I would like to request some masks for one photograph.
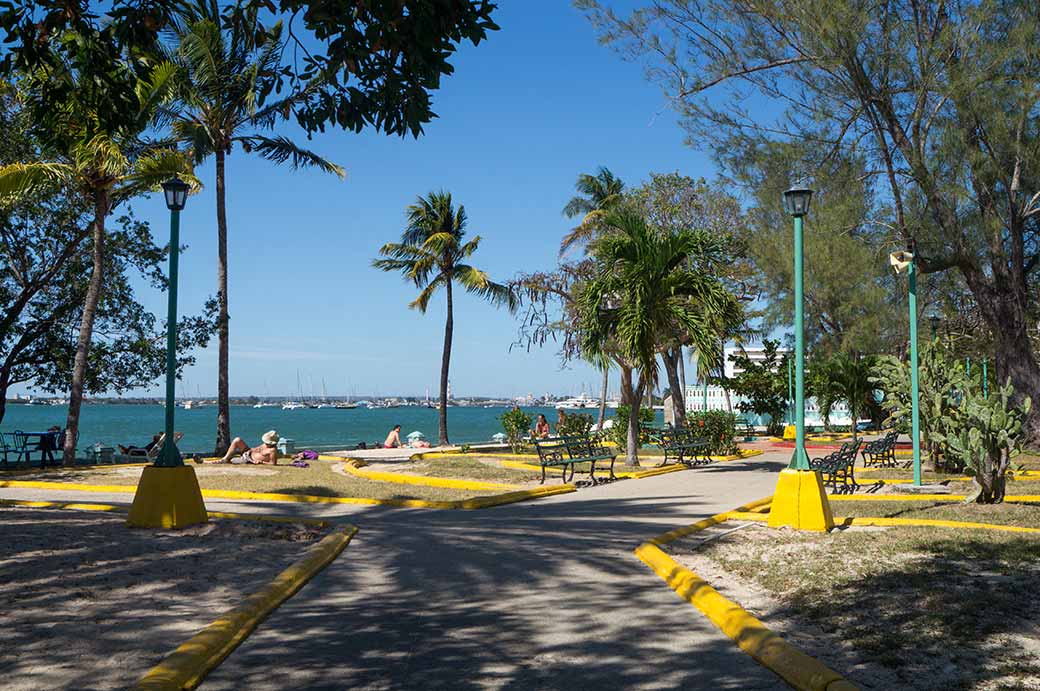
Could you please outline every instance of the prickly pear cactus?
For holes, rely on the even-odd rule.
[[[960,361],[949,356],[939,343],[930,343],[921,349],[919,364],[920,425],[926,454],[935,468],[950,471],[960,471],[962,467],[959,455],[950,453],[945,438],[944,430],[956,428],[961,414],[960,405],[964,390],[970,385]],[[878,359],[871,379],[885,395],[880,405],[890,414],[885,423],[908,433],[911,425],[911,389],[909,364],[891,356],[883,356]]]
[[[958,419],[943,420],[944,429],[937,435],[948,445],[950,453],[959,457],[964,466],[965,473],[972,478],[974,490],[967,498],[967,502],[1000,503],[1004,499],[1006,479],[1011,460],[1021,452],[1023,423],[1031,408],[1031,400],[1027,398],[1016,408],[1010,403],[1015,391],[1009,382],[986,397],[975,387],[970,387],[965,393]]]

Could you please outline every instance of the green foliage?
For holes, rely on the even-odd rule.
[[[753,361],[743,353],[734,355],[730,358],[737,369],[743,370],[729,381],[730,391],[744,399],[737,406],[742,413],[752,413],[759,416],[767,415],[771,418],[767,428],[767,434],[776,435],[781,432],[784,420],[784,414],[788,404],[787,353],[781,356],[778,351],[779,342],[775,340],[765,339],[763,343],[764,358],[760,361]]]
[[[518,407],[515,407],[505,413],[500,418],[505,435],[514,453],[519,453],[523,448],[523,441],[530,433],[533,418],[530,414],[526,413]]]
[[[706,232],[669,228],[653,228],[635,208],[624,207],[607,212],[601,220],[606,232],[592,244],[593,255],[598,265],[595,275],[578,290],[577,307],[582,352],[589,358],[607,349],[642,372],[647,381],[656,381],[657,353],[664,340],[672,340],[678,333],[693,344],[707,361],[718,361],[720,350],[717,327],[740,313],[739,303],[716,276],[693,268],[696,259],[711,254],[719,244],[719,239]]]
[[[627,445],[628,422],[631,409],[627,404],[620,404],[616,410],[613,423],[606,431],[606,436],[608,440],[622,450],[626,449]],[[638,436],[639,448],[650,442],[649,434],[645,430],[646,426],[651,426],[655,421],[655,413],[653,409],[640,406],[638,414],[639,416],[640,432]]]
[[[450,59],[463,41],[477,45],[498,28],[491,16],[497,5],[483,0],[370,0],[346,10],[342,0],[243,0],[221,10],[228,17],[244,18],[262,11],[292,16],[296,29],[278,46],[274,89],[307,93],[292,109],[299,125],[312,134],[331,126],[358,132],[366,127],[396,135],[419,135],[433,117],[431,93],[441,87],[442,78],[455,72]],[[98,112],[105,114],[104,130],[125,118],[135,102],[133,79],[119,78],[137,66],[137,62],[117,68],[123,55],[145,55],[157,50],[160,32],[167,32],[181,20],[177,15],[193,6],[217,7],[215,0],[188,3],[181,0],[120,1],[100,4],[59,0],[13,0],[0,4],[0,28],[8,48],[0,65],[7,74],[14,68],[27,71],[44,70],[64,61],[94,79]],[[42,114],[67,101],[68,84],[55,78],[38,106]],[[295,55],[300,58],[283,65],[279,59]]]
[[[594,421],[592,415],[583,413],[572,413],[564,415],[563,419],[558,422],[557,427],[557,436],[576,436],[588,434],[592,428]]]
[[[959,454],[950,454],[943,430],[949,428],[960,413],[959,409],[962,393],[970,384],[960,359],[951,359],[941,343],[933,342],[919,348],[919,367],[918,371],[920,407],[919,416],[922,439],[929,458],[936,468],[957,472],[963,468]],[[881,406],[889,414],[883,424],[890,425],[903,432],[909,433],[911,417],[911,385],[909,364],[891,356],[882,356],[876,359],[871,381],[884,395]]]
[[[469,444],[462,444],[460,447],[460,452],[463,454],[468,454],[471,449],[471,445]]]
[[[966,474],[972,478],[975,489],[966,500],[981,503],[1000,503],[1004,500],[1007,473],[1012,459],[1021,452],[1023,440],[1023,424],[1031,409],[1031,399],[1025,398],[1019,406],[1012,405],[1014,389],[1009,382],[985,397],[977,386],[970,386],[965,392],[957,415],[943,418],[940,432],[934,435],[938,442],[947,444],[950,452],[959,458]]]
[[[731,455],[736,453],[738,449],[736,441],[736,425],[737,415],[726,411],[713,410],[694,413],[688,413],[686,418],[687,428],[697,430],[698,434],[709,442],[708,453],[712,455]]]

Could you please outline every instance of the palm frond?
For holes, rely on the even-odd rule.
[[[421,313],[426,313],[430,301],[438,289],[447,282],[444,274],[439,274],[434,280],[428,283],[417,298],[409,304],[409,308],[414,309],[418,309]]]
[[[240,142],[247,153],[255,152],[264,158],[278,164],[289,162],[294,169],[305,167],[315,167],[325,172],[335,174],[342,180],[346,174],[344,169],[313,152],[299,147],[285,136],[268,137],[256,134],[236,138]]]
[[[7,203],[22,196],[43,188],[57,184],[73,185],[77,178],[76,170],[71,166],[66,164],[41,162],[39,163],[19,163],[0,166],[0,202]]]
[[[459,265],[454,268],[453,276],[466,291],[478,295],[487,301],[497,306],[505,306],[511,313],[516,311],[519,303],[516,294],[510,287],[492,281],[485,272],[469,265]]]

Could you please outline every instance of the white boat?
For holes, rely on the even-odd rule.
[[[260,408],[273,407],[273,404],[266,402],[259,402],[255,404],[251,407],[259,409]]]
[[[179,404],[182,409],[187,410],[191,410],[194,406],[194,402],[191,400],[186,400]]]
[[[552,405],[558,409],[579,409],[598,408],[600,402],[596,399],[592,399],[582,392],[579,396],[556,402]]]
[[[282,404],[282,410],[293,410],[304,409],[309,407],[305,405],[297,402],[289,401]]]

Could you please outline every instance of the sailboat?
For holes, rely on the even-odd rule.
[[[282,410],[294,410],[303,409],[309,407],[304,404],[294,401],[288,401],[282,404]],[[300,374],[298,369],[297,372],[297,379],[298,389],[300,392],[302,399],[302,387],[300,383]]]

